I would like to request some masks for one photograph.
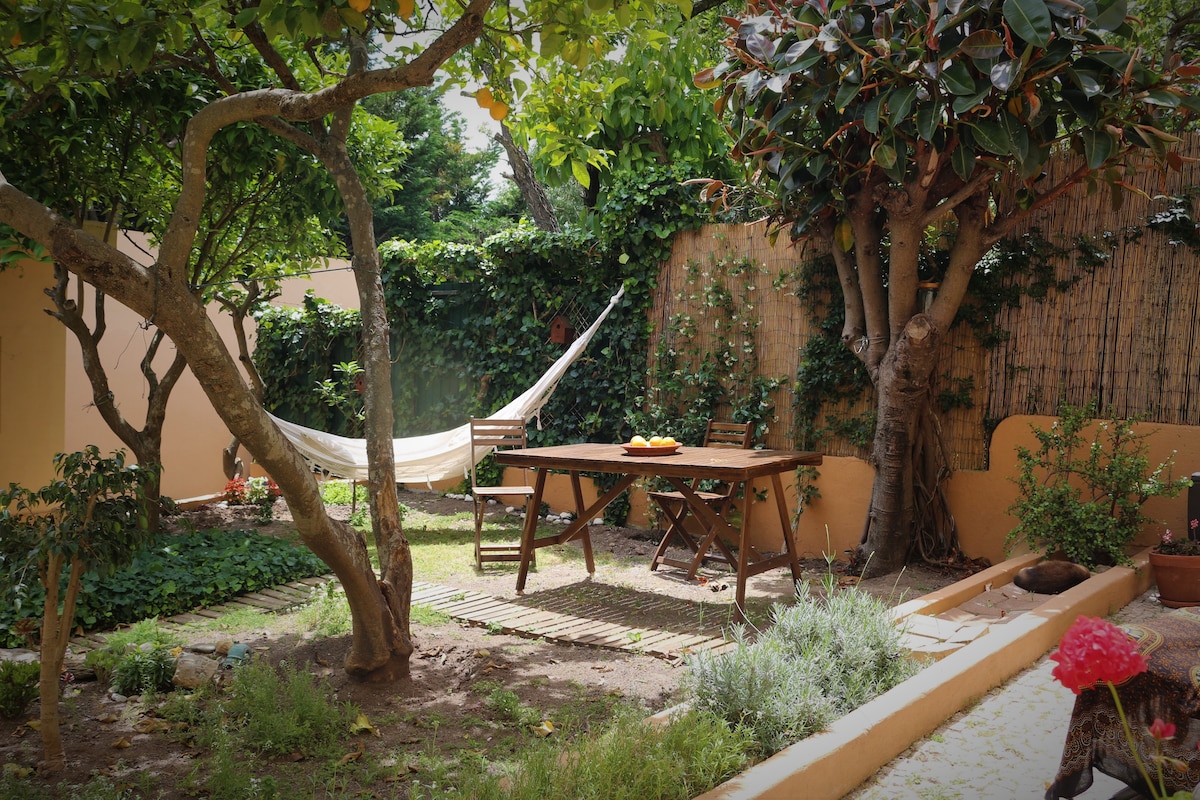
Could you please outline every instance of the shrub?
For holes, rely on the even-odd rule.
[[[1096,418],[1097,406],[1094,401],[1083,407],[1061,404],[1058,419],[1046,430],[1030,425],[1040,445],[1036,450],[1018,446],[1017,500],[1008,509],[1019,521],[1006,537],[1006,550],[1021,540],[1031,548],[1053,554],[1057,552],[1086,567],[1128,563],[1125,547],[1135,539],[1142,525],[1154,521],[1143,513],[1142,506],[1152,496],[1174,497],[1192,482],[1186,477],[1172,480],[1173,457],[1151,468],[1144,440],[1150,435],[1133,433],[1136,419],[1122,420],[1115,418],[1096,424],[1090,442],[1084,438],[1083,431]]]
[[[349,706],[340,707],[332,700],[333,692],[328,683],[283,663],[278,672],[269,664],[258,662],[234,669],[227,696],[222,703],[223,714],[238,732],[237,737],[244,748],[271,755],[285,755],[296,752],[311,756],[327,754],[357,712]]]
[[[697,708],[716,714],[734,729],[747,731],[765,757],[821,729],[824,725],[883,693],[915,673],[917,666],[904,656],[900,632],[891,621],[889,608],[882,600],[854,589],[838,591],[831,576],[826,580],[824,598],[811,597],[807,582],[800,585],[795,606],[774,605],[771,625],[751,644],[744,628],[735,630],[736,649],[719,654],[703,652],[693,655],[684,685]]]
[[[124,695],[132,695],[156,693],[170,691],[173,687],[172,679],[174,674],[176,658],[170,651],[158,646],[150,646],[146,648],[130,646],[126,653],[122,655],[112,669],[112,690]]]
[[[14,719],[24,715],[38,695],[40,662],[32,662],[0,661],[0,717],[7,719]]]

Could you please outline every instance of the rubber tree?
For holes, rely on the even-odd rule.
[[[1194,92],[1200,65],[1158,61],[1123,43],[1132,32],[1123,0],[1087,0],[1078,4],[1039,0],[936,0],[809,0],[785,4],[765,0],[728,19],[727,60],[694,76],[697,85],[722,89],[716,104],[725,113],[735,140],[734,155],[748,167],[748,186],[764,200],[773,222],[771,232],[824,243],[835,263],[846,314],[841,340],[866,367],[876,391],[876,429],[868,460],[876,468],[869,515],[858,554],[869,575],[891,572],[903,564],[918,533],[916,519],[945,518],[927,507],[945,501],[936,487],[950,470],[939,452],[929,387],[943,341],[985,253],[1024,220],[1048,204],[1061,202],[1075,186],[1110,190],[1118,203],[1128,175],[1144,160],[1162,168],[1181,164],[1161,117],[1200,108]],[[940,284],[928,312],[917,306],[919,265],[933,240],[945,242]],[[705,196],[733,198],[734,188],[713,180],[704,187]],[[1051,159],[1067,159],[1067,169],[1051,168]],[[952,526],[933,535],[953,538]]]
[[[387,325],[369,202],[370,147],[354,149],[349,134],[356,102],[369,95],[431,85],[443,65],[487,29],[532,37],[541,27],[563,15],[563,43],[588,37],[587,17],[616,11],[613,3],[595,1],[510,3],[476,0],[417,13],[412,0],[284,0],[263,6],[213,0],[185,0],[168,4],[83,2],[6,6],[0,17],[0,66],[13,95],[25,98],[30,108],[95,84],[113,84],[156,69],[192,71],[213,81],[216,88],[189,117],[180,147],[180,181],[153,265],[142,265],[84,230],[0,173],[0,222],[40,246],[68,271],[145,317],[172,339],[228,429],[278,483],[304,543],[332,569],[346,590],[352,613],[352,642],[344,667],[353,678],[388,681],[407,675],[412,646],[409,628],[412,564],[398,515],[392,448],[392,403]],[[189,282],[189,269],[205,207],[212,161],[221,155],[213,145],[224,130],[258,126],[313,155],[328,172],[345,207],[364,326],[362,341],[372,517],[382,573],[376,576],[362,533],[327,515],[313,471],[267,415]],[[626,0],[620,7],[640,8],[642,0]],[[228,74],[220,66],[228,61],[240,64]]]

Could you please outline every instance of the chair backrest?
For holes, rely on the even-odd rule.
[[[473,457],[479,448],[486,448],[490,450],[525,448],[527,443],[526,425],[524,419],[504,419],[470,418],[470,428],[472,452]],[[474,456],[470,470],[472,486],[476,486],[476,466]]]
[[[709,420],[704,439],[704,447],[727,447],[741,449],[750,449],[752,444],[752,437],[751,424]]]

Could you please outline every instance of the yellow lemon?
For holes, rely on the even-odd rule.
[[[639,447],[648,446],[648,442],[643,436],[639,435],[635,435],[630,439],[629,445]]]
[[[653,447],[659,447],[664,445],[664,441],[662,437],[656,435],[649,438],[649,445]]]
[[[349,0],[348,5],[354,10],[360,13],[364,13],[371,6],[371,0]]]
[[[662,438],[662,446],[675,446],[677,443],[675,439],[671,436],[667,436]]]

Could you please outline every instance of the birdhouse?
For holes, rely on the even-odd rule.
[[[576,333],[573,327],[569,323],[566,318],[560,316],[552,320],[550,327],[550,341],[555,343],[568,344],[572,342],[576,337]]]

